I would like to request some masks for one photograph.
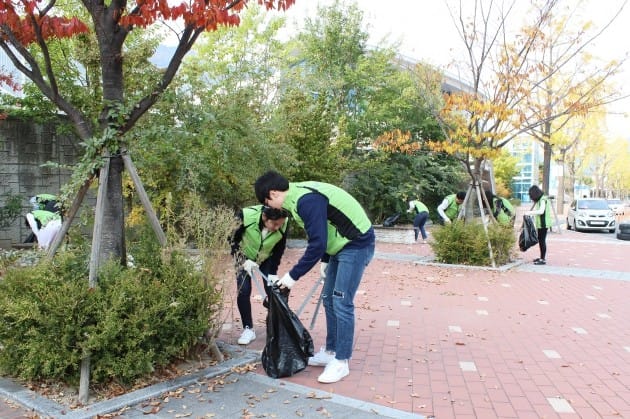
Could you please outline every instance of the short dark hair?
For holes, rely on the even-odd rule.
[[[528,192],[531,200],[537,203],[544,194],[543,191],[536,185],[532,185],[529,189],[530,190]]]
[[[286,191],[289,187],[289,183],[286,178],[277,172],[273,171],[268,171],[259,177],[254,184],[254,189],[256,197],[259,202],[264,204],[265,200],[269,198],[269,194],[271,190]]]
[[[462,191],[458,191],[456,195],[456,198],[460,200],[464,200],[466,196],[466,192]]]
[[[270,207],[265,206],[263,209],[263,213],[267,218],[268,219],[273,220],[277,220],[281,218],[287,218],[289,215],[288,211],[284,209],[278,209]]]

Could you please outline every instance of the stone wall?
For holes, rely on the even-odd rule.
[[[377,242],[410,244],[414,243],[415,239],[413,227],[411,224],[407,226],[398,226],[388,227],[378,226],[374,226],[376,239]]]
[[[67,165],[74,164],[80,151],[77,138],[70,135],[60,135],[57,131],[55,123],[39,124],[14,118],[0,120],[0,207],[5,204],[4,193],[22,196],[23,215],[30,210],[29,198],[40,193],[47,193],[58,194],[61,187],[70,178],[70,171],[66,169],[49,167],[41,167],[45,162],[51,162]],[[15,244],[20,243],[29,235],[30,229],[25,225],[24,217],[19,217],[8,228],[0,229],[0,248],[10,248]]]

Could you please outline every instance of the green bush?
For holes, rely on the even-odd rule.
[[[488,238],[491,244],[496,265],[503,265],[511,260],[516,238],[512,227],[505,227],[495,223],[489,223],[487,238],[482,223],[476,222],[469,222],[457,221],[433,230],[434,239],[431,243],[436,259],[443,263],[479,266],[491,266],[492,264],[489,253],[488,244]]]
[[[112,379],[126,384],[153,371],[157,367],[167,365],[175,357],[184,355],[207,331],[212,314],[208,309],[217,297],[212,289],[205,286],[201,274],[182,253],[172,252],[168,262],[153,267],[128,269],[113,263],[107,264],[99,273],[98,286],[91,290],[87,286],[88,265],[85,256],[68,253],[58,255],[53,262],[45,260],[36,266],[10,269],[0,283],[0,338],[3,348],[0,352],[0,373],[27,379],[56,379],[78,384],[81,358],[90,354],[92,383],[103,383]]]
[[[88,288],[89,248],[69,249],[57,254],[53,260],[45,258],[33,267],[9,267],[0,280],[0,374],[31,380],[56,380],[76,385],[79,381],[81,360],[89,354],[91,370],[91,384],[102,384],[114,381],[126,386],[179,358],[187,356],[198,343],[218,330],[222,313],[223,289],[221,277],[210,268],[220,262],[221,248],[227,248],[227,235],[234,227],[232,210],[204,210],[206,227],[215,222],[222,223],[209,235],[192,234],[198,242],[211,243],[216,247],[198,249],[192,258],[188,249],[178,244],[163,250],[143,225],[144,233],[129,234],[137,239],[130,242],[129,251],[133,256],[133,267],[124,267],[117,263],[107,263],[99,270],[97,287]],[[219,239],[217,231],[223,231]]]
[[[23,198],[19,195],[14,195],[8,192],[4,192],[0,197],[5,201],[4,205],[0,206],[0,228],[4,228],[9,227],[16,218],[21,215],[22,211],[21,202]]]

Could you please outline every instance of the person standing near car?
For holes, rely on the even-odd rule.
[[[365,269],[374,255],[375,235],[372,224],[364,210],[356,199],[343,189],[328,183],[311,181],[292,183],[275,171],[270,171],[257,178],[254,187],[256,196],[259,202],[272,207],[289,211],[297,224],[304,228],[308,239],[307,249],[297,263],[276,282],[281,287],[290,288],[319,261],[324,284],[322,294],[326,320],[326,345],[307,362],[312,366],[325,366],[324,371],[317,377],[320,383],[335,383],[349,375],[349,360],[352,354],[355,324],[354,299]]]
[[[552,224],[552,212],[549,199],[537,185],[534,185],[529,188],[529,194],[530,198],[534,204],[531,210],[524,213],[524,215],[534,216],[535,225],[537,230],[538,238],[538,242],[540,253],[540,258],[535,259],[533,263],[536,265],[546,265],[546,255],[547,251],[546,240],[547,233]]]
[[[418,199],[409,201],[409,209],[406,211],[409,213],[415,213],[413,224],[414,228],[415,242],[418,242],[418,238],[421,233],[423,243],[426,243],[427,235],[425,228],[426,221],[428,220],[429,215],[429,211],[427,206]]]
[[[230,239],[231,249],[231,254],[234,258],[237,266],[237,305],[242,321],[243,331],[238,340],[239,344],[246,345],[257,338],[254,330],[250,298],[252,290],[252,270],[257,268],[271,281],[277,280],[277,270],[286,247],[286,240],[288,225],[288,211],[258,205],[241,209],[238,215],[242,222]],[[269,295],[269,285],[263,281],[266,294]]]

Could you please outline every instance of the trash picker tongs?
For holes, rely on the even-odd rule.
[[[320,307],[322,303],[323,293],[323,286],[325,279],[322,275],[315,283],[311,289],[296,313],[299,317],[306,305],[310,300],[315,293],[317,289],[321,284],[322,289],[320,292],[314,313],[310,324],[309,329],[313,329]]]
[[[257,279],[255,274],[260,275],[261,279],[266,282],[268,286],[273,286],[273,284],[269,282],[267,276],[262,273],[258,267],[253,267],[252,270],[251,274],[252,280],[257,288],[257,289],[263,298],[268,294],[266,292],[260,283]]]
[[[312,287],[308,294],[295,314],[299,317],[305,308],[307,304],[315,293],[320,284],[322,287],[310,325],[309,329],[313,329],[318,313],[322,303],[323,295],[323,291],[324,277],[320,277]],[[269,287],[274,286],[274,284],[270,282],[266,276],[261,272],[259,268],[255,267],[252,270],[252,279],[261,295],[266,295],[266,292],[262,288],[260,284],[256,279],[254,273],[258,274],[266,282]]]

